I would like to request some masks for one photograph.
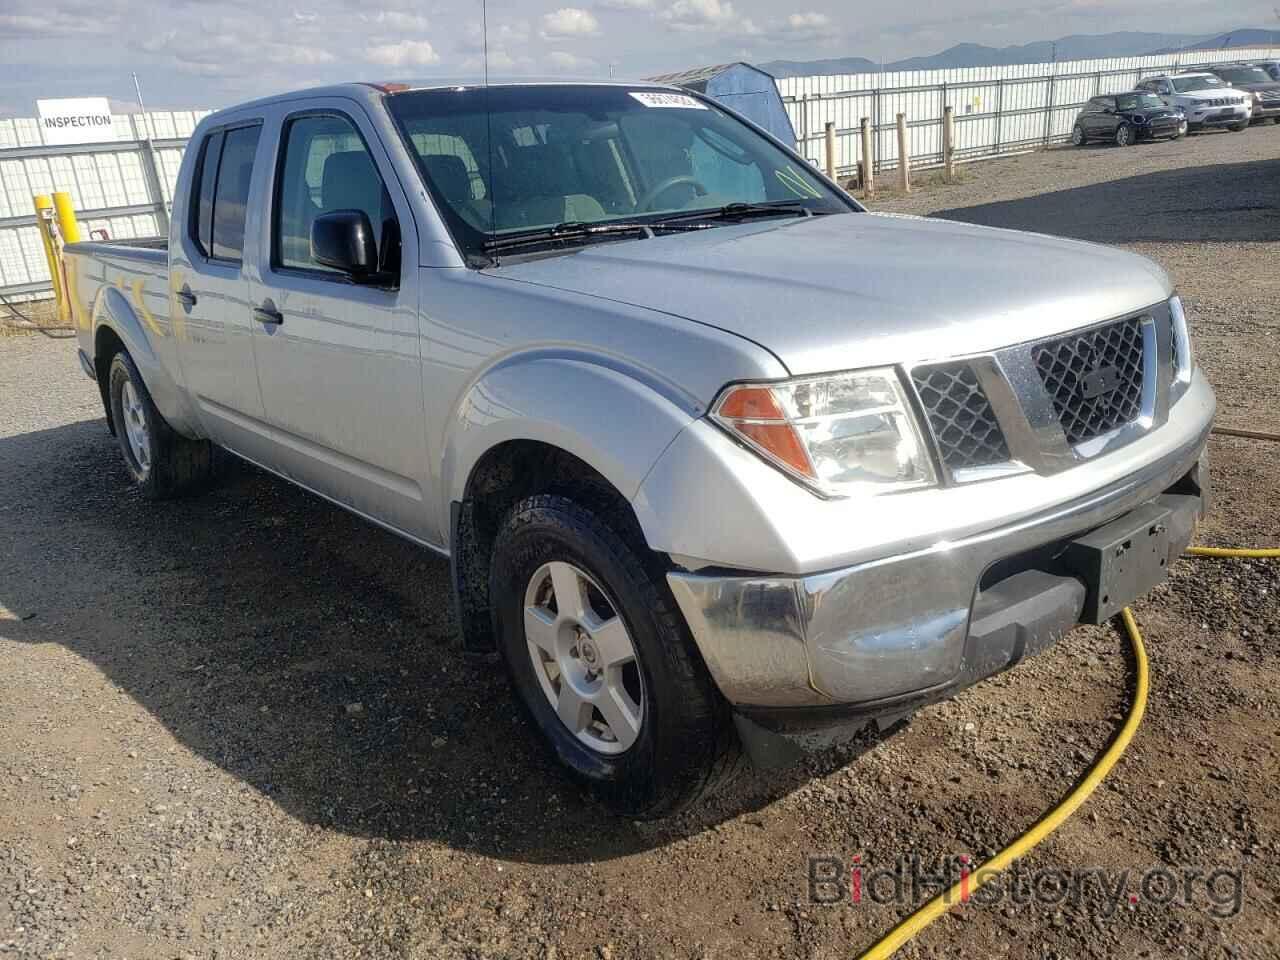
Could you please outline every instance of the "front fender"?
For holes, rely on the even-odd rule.
[[[142,377],[156,407],[167,422],[179,433],[194,437],[201,435],[197,419],[192,412],[185,393],[163,361],[156,349],[154,338],[165,335],[162,327],[151,317],[139,314],[145,310],[145,303],[139,309],[131,302],[124,289],[116,286],[105,286],[99,294],[92,313],[92,331],[95,348],[94,365],[98,364],[100,358],[96,356],[100,330],[105,327],[111,330],[122,342]],[[109,385],[104,381],[101,385],[105,396]]]
[[[586,357],[541,355],[511,358],[482,375],[467,390],[451,419],[443,450],[442,489],[448,493],[441,507],[442,529],[449,529],[449,503],[463,500],[471,472],[486,452],[512,439],[538,441],[563,449],[589,464],[626,498],[631,499],[660,455],[696,414],[691,406],[632,373]]]

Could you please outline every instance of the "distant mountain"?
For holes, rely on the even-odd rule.
[[[1199,40],[1184,46],[1174,47],[1162,47],[1152,53],[1170,53],[1191,50],[1225,49],[1233,47],[1275,47],[1280,49],[1280,29],[1270,30],[1258,28],[1242,28]]]
[[[1140,32],[1120,32],[1094,36],[1078,35],[1047,41],[996,48],[974,43],[958,44],[938,54],[883,63],[884,71],[919,70],[1006,65],[1141,55],[1191,49],[1210,49],[1228,46],[1267,46],[1275,43],[1276,32],[1259,29],[1241,29],[1213,37],[1194,35]],[[849,73],[879,72],[881,63],[861,57],[845,57],[808,61],[777,60],[759,64],[760,68],[778,77]]]
[[[840,58],[802,61],[776,60],[756,65],[761,69],[777,77],[868,73],[880,71],[880,64],[861,57]]]

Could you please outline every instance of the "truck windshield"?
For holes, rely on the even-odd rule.
[[[1220,88],[1228,85],[1218,77],[1205,75],[1180,78],[1173,78],[1172,83],[1176,92],[1192,92]]]
[[[1229,83],[1236,84],[1270,83],[1272,78],[1263,70],[1257,67],[1244,67],[1240,68],[1224,68],[1217,71],[1218,76]]]
[[[1164,106],[1163,100],[1153,94],[1135,94],[1118,95],[1117,100],[1118,109],[1122,111],[1129,111],[1160,108]]]
[[[469,260],[486,260],[485,250],[506,239],[568,225],[645,224],[703,211],[722,215],[704,226],[734,222],[722,213],[732,205],[778,205],[778,214],[847,213],[856,210],[775,143],[705,100],[665,90],[641,87],[548,84],[461,88],[407,92],[388,97],[386,103],[454,237]],[[641,232],[560,230],[557,237],[592,238],[642,236]]]

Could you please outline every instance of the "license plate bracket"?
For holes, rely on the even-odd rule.
[[[1088,593],[1080,622],[1096,624],[1105,623],[1124,607],[1162,582],[1167,576],[1170,510],[1155,503],[1148,503],[1068,544],[1063,559],[1067,567],[1084,581]]]

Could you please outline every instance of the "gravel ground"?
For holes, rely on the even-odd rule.
[[[185,503],[144,504],[128,486],[95,396],[66,343],[15,335],[0,342],[0,957],[42,957],[851,957],[905,911],[890,904],[811,904],[806,881],[809,855],[859,856],[869,870],[915,853],[925,861],[989,856],[1068,790],[1116,727],[1130,695],[1125,642],[1109,628],[1081,628],[1043,657],[917,715],[899,732],[786,774],[747,779],[690,814],[654,825],[615,821],[566,784],[521,719],[499,669],[456,652],[445,563],[257,471],[233,468],[218,489]],[[1021,872],[1105,869],[1116,900],[1085,883],[1077,896],[968,905],[926,931],[903,956],[1276,956],[1280,938],[1279,563],[1184,561],[1138,610],[1152,658],[1148,717],[1126,757],[1088,805],[1021,865]],[[1202,360],[1219,390],[1222,423],[1280,430],[1276,341],[1280,251],[1280,129],[1262,127],[1128,149],[1061,150],[966,167],[964,183],[879,202],[877,208],[1047,231],[1123,245],[1161,261],[1187,298]],[[1249,441],[1214,439],[1218,503],[1201,539],[1236,544],[1280,543],[1273,450]],[[1141,872],[1163,866],[1174,875],[1174,903],[1161,905],[1162,884],[1141,888]],[[1242,876],[1239,910],[1231,910],[1232,873],[1218,876],[1214,903],[1200,878],[1218,868]]]

